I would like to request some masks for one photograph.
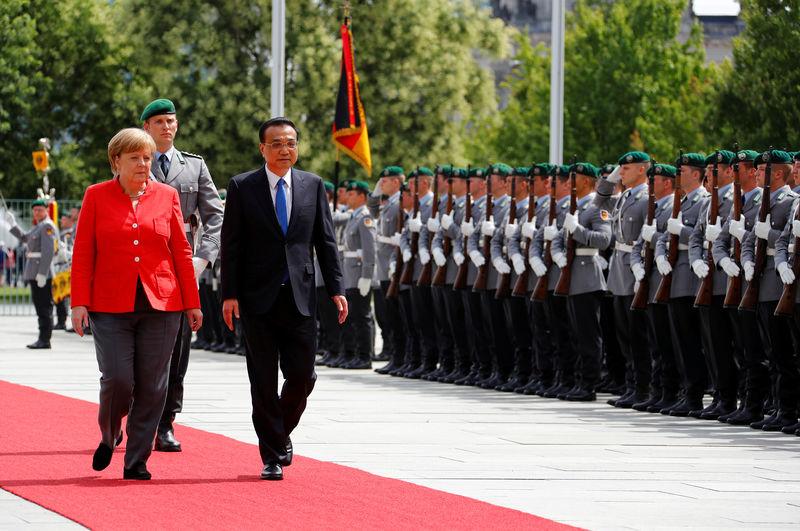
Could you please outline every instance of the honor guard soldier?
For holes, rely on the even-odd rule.
[[[367,199],[367,208],[372,219],[377,221],[376,250],[376,266],[375,277],[380,286],[380,295],[386,303],[386,322],[388,326],[381,331],[384,338],[384,351],[390,353],[391,359],[387,365],[375,370],[382,374],[387,374],[403,365],[405,358],[406,340],[401,318],[398,299],[386,298],[391,279],[390,266],[395,260],[395,254],[400,241],[400,235],[397,231],[398,223],[398,216],[406,216],[400,204],[400,189],[405,181],[403,169],[397,166],[390,166],[381,171],[378,183],[372,193]],[[389,197],[382,205],[382,197],[385,193]]]
[[[703,395],[707,386],[708,372],[698,339],[702,334],[698,312],[694,304],[700,281],[690,268],[688,253],[689,236],[698,220],[706,209],[710,196],[702,185],[706,165],[704,156],[697,153],[685,154],[675,165],[681,164],[682,172],[680,210],[677,217],[670,217],[667,223],[667,232],[657,241],[655,255],[656,266],[663,276],[672,275],[668,307],[672,335],[677,341],[673,345],[681,374],[684,394],[683,399],[670,409],[660,412],[674,416],[687,416],[690,412],[703,410]],[[672,234],[678,237],[677,257],[674,264],[670,264],[668,257],[668,247]]]
[[[173,187],[178,191],[187,239],[192,247],[195,275],[198,279],[209,263],[213,263],[219,251],[223,211],[222,202],[203,158],[197,155],[177,150],[174,146],[174,139],[178,129],[175,105],[169,99],[157,99],[146,106],[140,118],[144,129],[155,140],[156,150],[150,173],[150,178]],[[191,337],[191,330],[185,314],[182,314],[180,327],[170,364],[167,399],[158,429],[154,450],[174,452],[181,451],[181,444],[175,439],[172,425],[176,414],[182,410],[184,379],[188,365]],[[195,242],[200,220],[203,226],[202,237]]]
[[[769,212],[766,219],[756,221],[752,232],[748,233],[742,245],[742,268],[751,289],[755,281],[759,285],[756,313],[762,337],[768,339],[770,344],[765,346],[775,387],[775,398],[776,406],[774,414],[762,420],[750,424],[751,428],[767,431],[779,431],[798,422],[797,411],[800,382],[791,335],[798,333],[794,321],[783,316],[776,316],[775,311],[783,290],[783,284],[792,279],[788,262],[782,260],[780,269],[776,268],[776,250],[775,245],[787,224],[792,225],[792,213],[796,211],[797,195],[792,192],[786,182],[791,172],[791,159],[785,151],[772,150],[760,154],[755,161],[757,179],[764,189],[764,201],[769,200]],[[759,260],[757,248],[766,246],[765,261],[759,278],[754,280],[755,267]],[[768,166],[770,170],[770,192],[767,198],[766,174]],[[746,291],[741,307],[746,307]]]
[[[53,324],[52,275],[52,263],[55,253],[58,232],[48,213],[49,202],[39,198],[32,203],[33,217],[36,224],[29,232],[23,232],[17,224],[13,215],[10,211],[6,211],[5,216],[11,233],[27,246],[26,258],[23,280],[29,282],[33,301],[38,319],[39,339],[26,347],[32,349],[50,349]]]
[[[346,295],[349,303],[349,319],[344,323],[343,338],[345,362],[338,366],[347,369],[370,369],[373,346],[374,327],[371,306],[372,280],[374,275],[376,251],[375,247],[376,227],[366,205],[366,199],[370,191],[367,183],[360,181],[352,181],[348,187],[348,205],[353,210],[344,230],[343,272]]]
[[[319,268],[318,261],[315,254],[314,262],[317,296],[317,308],[319,323],[319,348],[318,353],[323,357],[315,363],[321,366],[322,360],[329,359],[341,350],[341,327],[338,323],[338,311],[334,303],[327,295],[322,274]],[[324,182],[332,216],[333,214],[333,196],[335,192],[334,185],[329,182]]]
[[[587,162],[572,164],[570,171],[575,173],[576,211],[565,214],[562,228],[552,243],[551,254],[554,263],[563,270],[569,268],[570,279],[567,298],[568,318],[576,353],[575,386],[571,391],[557,394],[558,398],[573,401],[595,401],[596,387],[600,380],[600,367],[602,356],[602,335],[600,327],[600,315],[602,299],[607,288],[598,252],[607,248],[611,242],[612,234],[609,212],[594,204],[594,188],[598,176],[597,168]],[[571,239],[573,244],[571,264],[569,260],[570,250],[567,243]]]
[[[69,289],[69,273],[71,266],[71,257],[74,240],[74,236],[75,224],[70,215],[65,214],[60,217],[60,226],[58,250],[54,259],[54,271],[57,279],[63,279],[64,287],[65,291]],[[69,311],[69,295],[64,293],[56,304],[56,323],[53,330],[66,330],[66,322]]]

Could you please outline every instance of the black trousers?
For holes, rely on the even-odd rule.
[[[370,359],[373,349],[374,324],[371,309],[371,290],[366,296],[362,296],[357,288],[345,289],[348,305],[348,316],[344,324],[346,341],[344,351],[350,353],[355,353],[359,359]]]
[[[576,383],[584,390],[594,391],[600,379],[600,366],[602,355],[602,335],[600,321],[600,312],[603,295],[601,290],[567,297],[567,309],[576,352]]]
[[[534,350],[534,376],[544,383],[551,383],[554,376],[555,368],[555,350],[554,345],[546,302],[536,301],[531,303],[531,318],[532,322]]]
[[[737,335],[741,335],[741,340],[743,352],[743,359],[740,366],[740,373],[744,373],[744,385],[746,401],[763,402],[770,393],[771,382],[769,372],[769,364],[766,351],[770,347],[762,342],[758,322],[757,312],[747,311],[739,311],[737,307],[728,310],[729,314],[736,322],[732,327]]]
[[[795,361],[795,355],[792,340],[792,328],[796,327],[794,320],[786,317],[773,315],[778,301],[758,302],[757,315],[763,343],[770,342],[770,347],[767,351],[774,372],[776,376],[776,398],[780,409],[789,412],[797,412],[800,393],[800,377]]]
[[[410,289],[410,293],[412,308],[413,327],[420,347],[421,359],[424,365],[428,368],[435,366],[438,361],[438,353],[436,321],[433,298],[430,286],[421,286],[413,285]]]
[[[712,296],[712,306],[698,308],[701,320],[703,332],[706,339],[705,343],[708,347],[704,352],[712,381],[713,387],[719,399],[728,402],[735,402],[739,383],[738,369],[734,360],[734,347],[733,343],[734,335],[728,313],[723,307],[725,295]]]
[[[70,304],[70,298],[65,296],[62,300],[55,304],[56,310],[56,320],[59,325],[66,325],[66,320],[68,316]]]
[[[547,296],[546,302],[552,333],[553,344],[555,352],[554,366],[558,373],[559,382],[563,385],[573,386],[575,382],[575,368],[576,354],[572,338],[572,330],[570,326],[569,315],[567,307],[567,297],[555,296],[551,290]]]
[[[201,310],[203,314],[203,323],[201,327],[197,332],[198,339],[202,340],[209,344],[218,343],[223,343],[223,338],[219,327],[220,319],[218,315],[219,311],[219,303],[216,294],[209,283],[202,281],[199,285],[199,293],[201,304]]]
[[[340,352],[342,348],[342,331],[343,325],[338,324],[338,310],[335,304],[327,292],[326,287],[316,287],[317,293],[317,312],[319,320],[320,332],[320,338],[319,347],[327,351],[335,354]],[[376,296],[376,301],[382,297]]]
[[[507,379],[513,369],[514,361],[514,351],[509,337],[503,301],[495,297],[497,291],[493,289],[480,292],[481,306],[484,326],[488,334],[488,350],[490,367],[502,377]]]
[[[651,386],[654,393],[669,396],[676,396],[681,388],[680,377],[677,365],[676,354],[673,344],[668,309],[667,305],[661,304],[648,304],[647,313],[651,334],[653,339],[651,351],[652,361],[652,371]]]
[[[33,302],[38,320],[39,336],[39,340],[49,342],[52,336],[53,320],[52,280],[48,278],[44,286],[39,288],[35,280],[29,281]]]
[[[472,368],[483,377],[489,376],[492,371],[492,361],[491,354],[489,350],[489,332],[487,329],[488,323],[484,322],[483,305],[480,293],[473,292],[470,287],[462,291],[464,298],[465,314],[465,321],[467,326],[468,340],[471,346],[471,350]]]
[[[643,312],[634,311],[630,309],[634,296],[614,296],[614,319],[619,346],[626,361],[626,387],[635,391],[640,394],[648,394],[650,389],[651,370],[651,362],[650,347],[647,335],[647,318]]]
[[[453,340],[453,349],[454,367],[466,371],[470,370],[472,362],[472,357],[470,339],[471,336],[469,332],[466,319],[467,311],[465,304],[465,298],[466,292],[459,290],[453,290],[452,285],[448,285],[441,288],[444,298],[447,315],[447,320]]]
[[[448,316],[448,302],[447,298],[452,290],[449,286],[430,286],[433,305],[437,345],[437,349],[439,354],[439,364],[450,371],[454,368],[454,340],[452,330]]]
[[[609,376],[614,384],[621,384],[625,383],[626,361],[617,338],[614,311],[614,297],[605,294],[602,301],[601,318],[601,328],[603,335],[604,365]]]
[[[259,451],[264,464],[277,462],[286,457],[286,440],[298,423],[307,404],[307,398],[313,390],[316,379],[314,367],[316,352],[315,318],[303,316],[297,309],[290,284],[286,283],[281,289],[272,309],[262,314],[250,314],[245,307],[240,307],[247,347],[246,359],[253,408],[252,419],[259,441]],[[279,367],[285,380],[279,396],[277,389]]]
[[[401,289],[399,293],[398,297],[402,327],[402,332],[405,338],[405,365],[417,366],[421,359],[421,352],[419,331],[415,329],[413,312],[414,312],[411,296],[410,289]]]
[[[406,339],[401,314],[400,304],[398,298],[388,298],[386,295],[391,281],[380,281],[381,296],[385,302],[386,312],[386,325],[382,330],[384,340],[389,342],[392,355],[395,356],[398,362],[402,362],[406,348]]]
[[[382,354],[390,355],[392,346],[390,336],[389,327],[391,326],[388,322],[388,311],[386,305],[386,300],[379,286],[373,290],[373,300],[375,320],[381,332],[382,340]],[[326,342],[322,342],[320,346],[327,351]],[[320,299],[318,290],[318,301]],[[326,288],[317,288],[321,290]],[[320,337],[325,337],[324,334]]]
[[[701,326],[698,312],[694,305],[694,297],[680,297],[671,299],[668,305],[668,310],[674,349],[676,353],[676,359],[683,386],[687,399],[694,401],[701,400],[707,386],[708,373],[701,347]]]
[[[531,304],[529,297],[516,297],[510,296],[502,299],[507,332],[513,344],[513,363],[516,375],[521,381],[530,378],[533,366],[533,359],[532,350],[533,340],[531,310]]]
[[[184,390],[184,380],[188,367],[192,331],[185,313],[181,312],[180,323],[170,362],[167,396],[159,427],[159,431],[169,430],[175,417],[182,409]]]

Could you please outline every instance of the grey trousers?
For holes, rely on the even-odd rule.
[[[93,312],[89,313],[98,364],[101,373],[98,421],[103,443],[112,448],[121,431],[122,417],[128,416],[126,429],[127,441],[124,462],[126,468],[131,468],[138,462],[146,462],[151,452],[159,420],[163,410],[166,398],[170,359],[179,328],[181,312],[146,312],[114,313]]]

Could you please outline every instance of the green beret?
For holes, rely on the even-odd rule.
[[[561,177],[568,177],[570,173],[570,166],[568,165],[560,165],[558,166],[557,166],[555,171],[555,175]]]
[[[513,168],[507,164],[501,163],[491,164],[492,174],[500,176],[507,177],[513,172]]]
[[[675,166],[670,165],[666,164],[654,164],[653,171],[654,175],[659,175],[664,177],[675,178],[676,176],[676,170]]]
[[[486,170],[484,168],[478,167],[474,167],[469,170],[469,177],[474,177],[485,178],[486,174]]]
[[[398,166],[389,166],[382,170],[382,171],[379,175],[380,177],[384,177],[399,176],[404,174],[403,169]]]
[[[466,179],[469,177],[468,172],[466,168],[454,168],[453,173],[453,177],[455,178]]]
[[[47,208],[49,204],[46,200],[42,199],[37,199],[32,202],[31,207],[35,207],[40,206]]]
[[[598,167],[598,173],[601,174],[609,174],[613,172],[615,170],[616,166],[611,163],[610,163],[602,165],[599,169]]]
[[[518,167],[514,168],[514,171],[517,176],[527,176],[530,172],[531,168],[527,167]]]
[[[419,167],[412,171],[411,174],[412,177],[418,175],[422,175],[433,176],[433,173],[429,168],[425,167]]]
[[[536,176],[546,177],[552,174],[555,168],[555,166],[551,164],[547,163],[540,163],[533,166],[533,175]]]
[[[142,122],[146,121],[153,116],[167,114],[177,114],[173,103],[167,99],[157,99],[147,105],[142,114],[140,119]]]
[[[352,181],[352,179],[345,179],[341,181],[340,181],[338,185],[338,188],[343,188],[347,189],[349,185]]]
[[[332,192],[334,191],[334,187],[333,183],[327,182],[327,181],[323,183],[325,188],[327,192]]]
[[[349,183],[347,190],[351,191],[355,190],[369,195],[370,189],[369,184],[363,181],[358,181],[354,180]]]
[[[753,162],[758,155],[758,152],[751,150],[741,150],[735,155],[739,162]]]
[[[570,171],[574,170],[578,174],[589,177],[594,178],[598,178],[598,169],[593,165],[589,163],[582,162],[578,162],[571,166],[570,167]]]
[[[714,164],[714,160],[716,156],[718,164],[733,165],[734,153],[727,150],[720,150],[718,154],[714,153],[706,157],[705,164],[706,162],[706,166]]]
[[[682,159],[680,157],[676,159],[675,164],[676,166],[680,164],[684,166],[690,166],[701,169],[705,169],[706,165],[706,157],[698,153],[684,153]]]
[[[638,151],[632,151],[622,156],[618,161],[618,165],[623,165],[632,163],[636,163],[649,162],[650,158],[648,154]]]
[[[451,165],[439,166],[438,164],[433,172],[437,175],[442,175],[447,176],[451,170]]]
[[[793,160],[797,162],[798,161],[800,161],[800,151],[796,151],[791,153],[792,157]]]
[[[759,164],[766,163],[769,158],[771,163],[781,163],[792,164],[792,157],[786,151],[776,150],[770,151],[766,151],[760,154],[755,158],[754,163],[754,167],[758,167]]]

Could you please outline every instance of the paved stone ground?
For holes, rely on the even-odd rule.
[[[509,507],[589,529],[798,529],[800,525],[800,438],[703,421],[619,410],[605,404],[605,395],[597,403],[580,404],[380,375],[373,372],[322,368],[307,410],[292,438],[297,454],[324,460]],[[24,346],[35,338],[35,317],[3,317],[0,321],[0,375],[2,379],[90,401],[97,401],[98,373],[91,339],[56,331],[52,351],[29,351]],[[256,444],[250,418],[249,390],[243,357],[193,350],[187,379],[184,411],[177,422]],[[77,524],[0,489],[0,529],[71,529]],[[261,469],[254,451],[253,472]]]

